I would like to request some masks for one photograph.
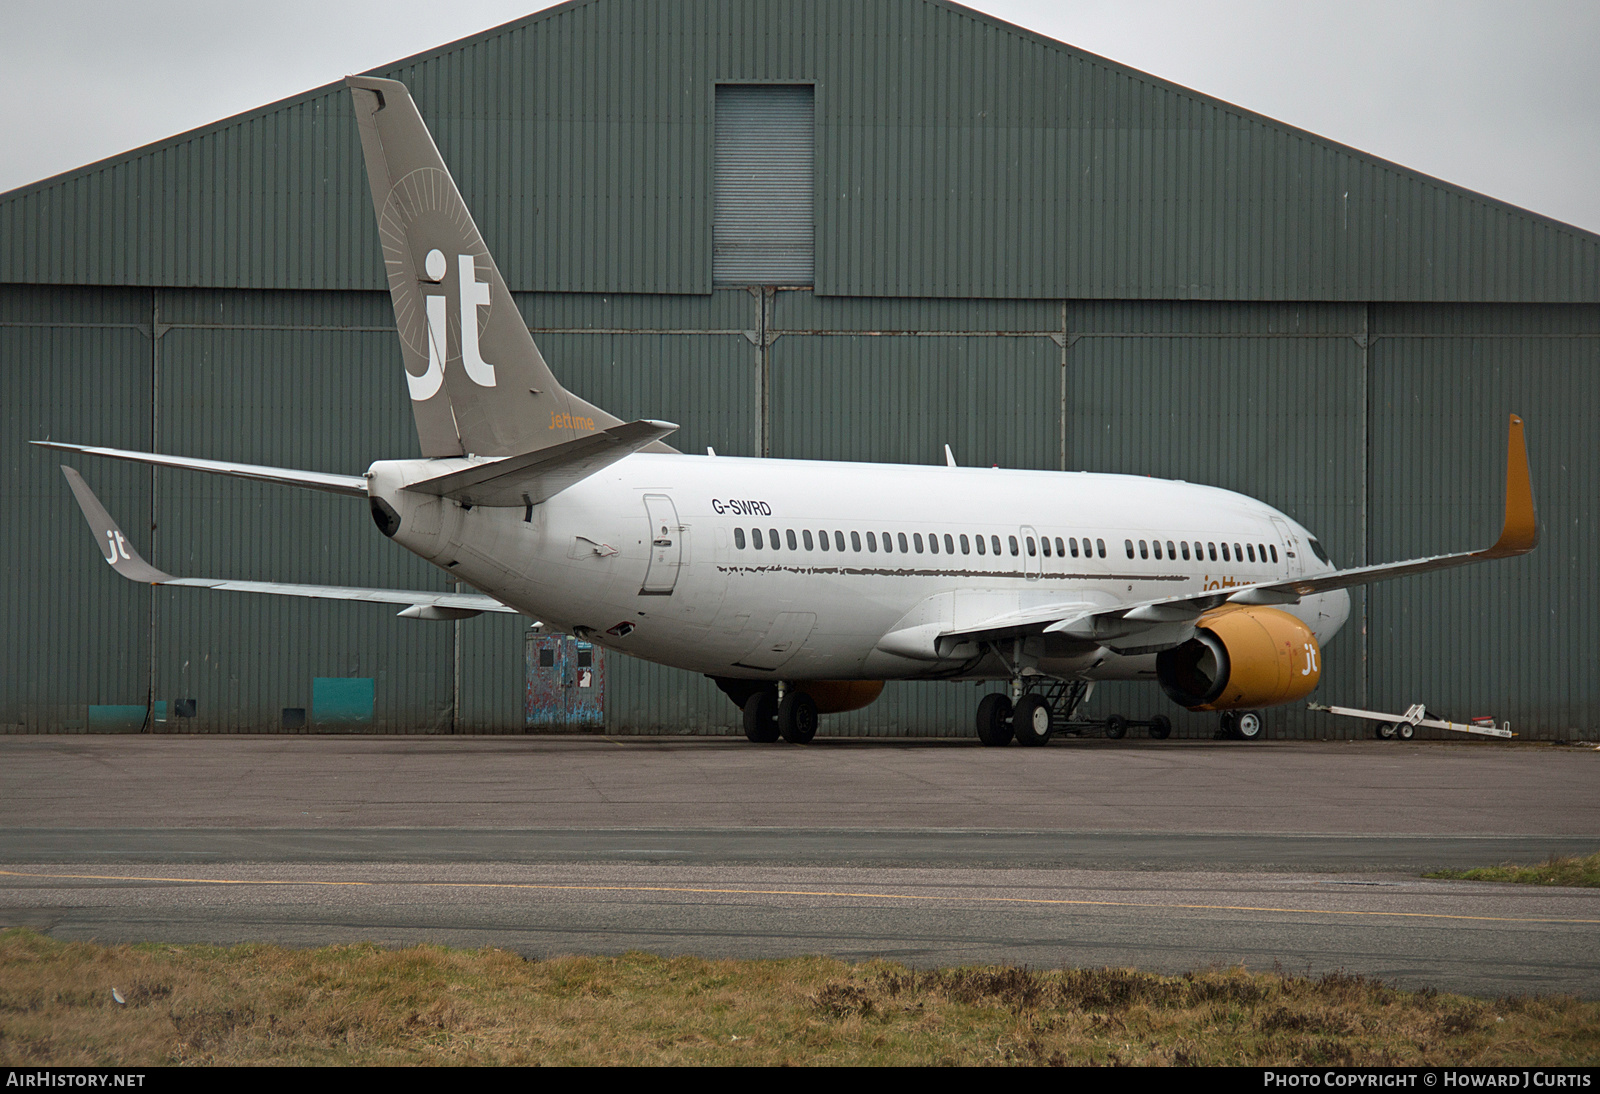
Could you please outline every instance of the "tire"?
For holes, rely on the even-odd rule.
[[[1170,737],[1172,726],[1171,720],[1163,715],[1157,715],[1151,721],[1149,728],[1149,738],[1156,740],[1165,740]]]
[[[1396,728],[1396,733],[1399,739],[1404,740],[1412,740],[1415,734],[1415,727],[1409,723],[1401,723]]]
[[[980,741],[986,746],[997,747],[1009,744],[1013,737],[1013,726],[1012,722],[1013,708],[1009,697],[1002,693],[989,693],[982,698],[977,709],[977,730]]]
[[[1393,723],[1385,722],[1377,722],[1373,724],[1374,737],[1381,740],[1392,740],[1395,735],[1395,727]]]
[[[772,743],[778,739],[779,731],[776,717],[778,704],[775,690],[763,689],[750,696],[743,708],[743,723],[747,739],[754,743]]]
[[[810,743],[816,735],[818,724],[818,714],[816,702],[805,691],[789,690],[777,707],[777,725],[782,737],[792,744],[802,745]]]
[[[1238,717],[1236,712],[1226,711],[1220,714],[1217,731],[1214,739],[1223,740],[1238,739]]]
[[[1264,738],[1266,730],[1264,719],[1260,711],[1251,710],[1238,712],[1235,722],[1235,732],[1238,739],[1249,741],[1256,741]]]
[[[1105,722],[1105,733],[1108,738],[1116,740],[1123,739],[1127,733],[1127,721],[1120,716],[1110,715]]]
[[[1019,744],[1032,747],[1046,744],[1050,739],[1052,732],[1052,716],[1048,702],[1040,695],[1025,695],[1016,704],[1012,719],[1013,732]]]

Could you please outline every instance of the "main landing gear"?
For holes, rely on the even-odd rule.
[[[1006,693],[989,693],[980,700],[976,720],[978,737],[984,745],[994,747],[1006,745],[1014,739],[1021,745],[1031,747],[1045,744],[1056,734],[1088,735],[1099,732],[1112,739],[1124,738],[1130,726],[1146,727],[1152,739],[1166,739],[1171,733],[1171,719],[1159,715],[1147,721],[1133,721],[1114,715],[1104,719],[1082,719],[1075,717],[1092,689],[1091,682],[1057,680],[1039,677],[1026,677],[1013,689],[1020,692],[1015,702]]]
[[[1243,711],[1225,711],[1220,716],[1216,739],[1227,739],[1247,741],[1257,741],[1265,738],[1266,732],[1265,720],[1262,712],[1258,710],[1247,710]]]
[[[754,692],[743,705],[743,724],[747,739],[755,743],[773,743],[780,737],[793,744],[806,744],[811,742],[817,731],[819,715],[816,702],[804,691],[791,688],[785,690],[781,700],[777,688],[764,688]]]

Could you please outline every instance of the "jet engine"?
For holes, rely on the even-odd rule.
[[[1195,712],[1257,708],[1290,702],[1312,693],[1320,680],[1320,648],[1312,631],[1298,618],[1278,609],[1259,607],[1226,607],[1200,617],[1194,638],[1156,656],[1158,682],[1173,701]]]

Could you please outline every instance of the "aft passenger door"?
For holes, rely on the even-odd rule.
[[[679,522],[674,504],[668,496],[659,494],[647,494],[643,498],[650,524],[650,552],[647,570],[640,595],[669,595],[673,592],[681,565],[684,529]]]

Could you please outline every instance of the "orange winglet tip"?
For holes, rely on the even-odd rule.
[[[1504,523],[1499,539],[1482,555],[1487,558],[1510,557],[1527,553],[1535,548],[1538,542],[1538,527],[1522,418],[1512,413],[1509,427]]]

